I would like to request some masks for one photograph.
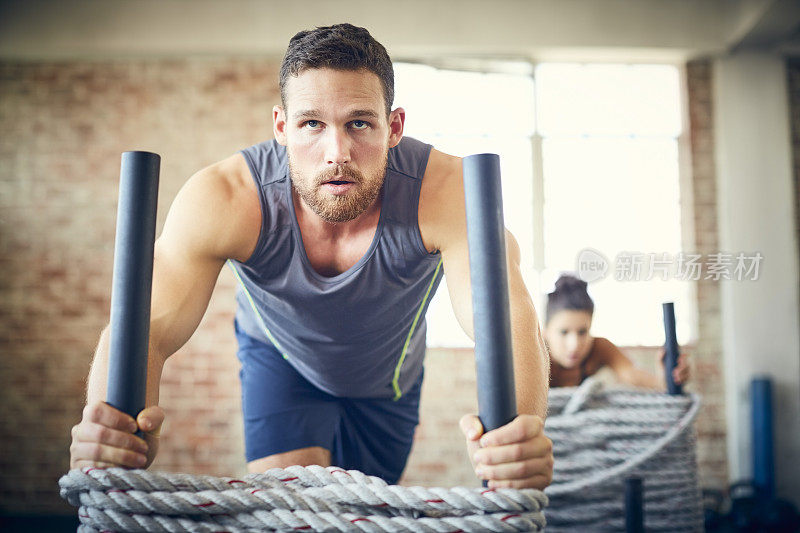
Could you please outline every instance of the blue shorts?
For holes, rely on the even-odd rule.
[[[377,476],[394,485],[399,480],[412,447],[414,432],[419,420],[418,408],[422,381],[422,375],[410,390],[398,400],[336,397],[319,390],[296,371],[272,345],[253,338],[241,331],[236,323],[235,329],[239,347],[237,355],[242,364],[240,374],[244,423],[246,458],[248,462],[275,454],[308,447],[321,447],[330,451],[332,465],[347,469],[355,469],[370,475]]]

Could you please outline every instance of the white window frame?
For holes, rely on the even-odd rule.
[[[474,59],[420,59],[398,58],[394,62],[420,64],[440,70],[461,71],[486,74],[499,73],[522,73],[532,77],[534,93],[534,129],[530,137],[532,160],[532,243],[520,242],[520,246],[532,246],[532,263],[529,271],[523,271],[523,275],[533,298],[543,326],[546,293],[552,288],[543,278],[545,267],[544,216],[544,186],[543,136],[540,131],[538,98],[539,82],[536,78],[536,68],[547,61],[535,62],[523,59],[492,60]],[[631,66],[661,64],[675,67],[678,73],[680,88],[681,129],[677,138],[679,202],[682,250],[690,252],[696,249],[694,225],[694,204],[686,69],[684,65],[670,62],[666,63],[614,62],[613,64]],[[686,343],[695,343],[697,338],[697,283],[688,282],[689,286],[689,308],[679,310],[685,317],[683,331],[679,331],[679,340]],[[558,62],[581,65],[594,65],[603,63],[584,61]],[[440,344],[432,346],[439,348],[464,347],[460,342],[446,345]]]

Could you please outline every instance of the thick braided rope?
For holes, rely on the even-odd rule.
[[[554,482],[545,491],[550,499],[547,511],[548,531],[619,531],[624,529],[624,478],[631,476],[642,477],[644,484],[644,510],[646,531],[702,531],[703,521],[696,465],[696,443],[693,423],[701,403],[697,395],[671,396],[655,392],[612,390],[603,390],[599,382],[590,378],[577,388],[553,389],[549,397],[549,414],[545,424],[546,433],[554,442]]]
[[[265,530],[367,531],[536,531],[545,527],[542,512],[548,501],[542,492],[530,490],[434,489],[392,486],[377,478],[333,467],[291,467],[248,476],[242,480],[118,469],[75,469],[60,479],[62,497],[79,507],[83,531],[242,531]],[[702,531],[702,518],[696,469],[695,438],[692,424],[699,408],[699,398],[637,391],[603,391],[598,382],[589,379],[579,388],[551,390],[546,432],[554,443],[555,467],[553,484],[549,488],[548,531],[618,531],[624,528],[623,478],[634,475],[644,478],[646,527],[648,531]]]
[[[78,508],[83,531],[105,530],[154,532],[163,531],[228,531],[232,532],[261,530],[454,532],[459,531],[541,531],[545,523],[542,511],[548,501],[543,492],[534,490],[486,489],[458,487],[451,489],[395,486],[357,471],[346,471],[336,467],[294,466],[286,469],[273,469],[263,474],[251,474],[240,480],[181,474],[157,473],[141,470],[83,468],[71,471],[60,479],[61,496]]]

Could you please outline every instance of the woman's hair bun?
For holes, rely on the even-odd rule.
[[[570,310],[585,311],[593,315],[594,307],[594,303],[588,293],[588,283],[571,274],[561,274],[555,284],[554,290],[547,295],[547,306],[545,316],[545,322],[549,323],[550,319],[559,311],[564,310]]]
[[[562,274],[556,282],[554,292],[579,290],[585,292],[587,292],[588,283],[570,274]]]

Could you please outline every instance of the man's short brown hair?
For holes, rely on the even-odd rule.
[[[367,70],[377,75],[382,83],[387,116],[390,112],[394,97],[394,75],[392,63],[386,50],[379,42],[374,39],[366,29],[343,23],[299,32],[291,39],[281,65],[279,82],[282,104],[286,109],[286,86],[289,76],[297,76],[307,69],[320,68],[328,68],[340,70]]]

